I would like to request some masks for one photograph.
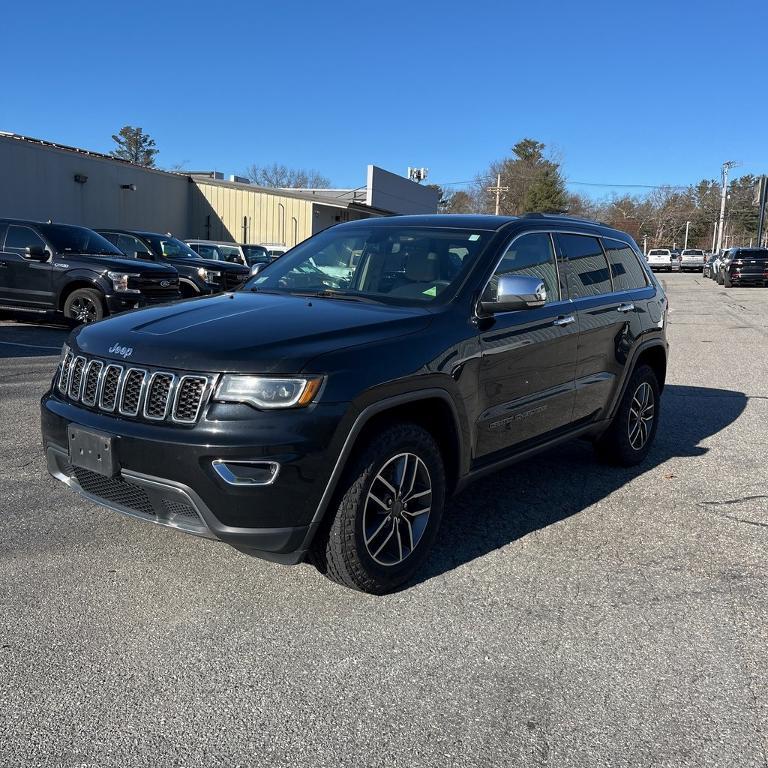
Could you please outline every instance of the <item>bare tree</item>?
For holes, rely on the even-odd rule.
[[[278,188],[308,188],[325,189],[331,186],[330,180],[319,172],[313,169],[291,168],[283,164],[274,163],[270,165],[262,166],[254,164],[247,168],[245,174],[253,183],[263,187]]]

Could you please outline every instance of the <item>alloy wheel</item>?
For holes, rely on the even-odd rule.
[[[634,450],[639,451],[644,447],[650,436],[655,416],[655,406],[653,390],[648,382],[642,382],[635,391],[630,407],[628,418],[628,432],[630,444]]]
[[[388,460],[375,477],[367,494],[363,516],[363,535],[366,549],[373,560],[382,566],[395,566],[403,562],[417,547],[427,527],[432,505],[432,484],[430,474],[424,461],[413,453],[400,453]]]
[[[95,321],[97,316],[97,309],[95,303],[90,298],[84,297],[76,297],[72,303],[70,309],[73,318],[81,323],[85,324],[90,323]]]

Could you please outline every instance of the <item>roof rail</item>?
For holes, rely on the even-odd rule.
[[[594,219],[591,219],[583,217],[574,216],[564,213],[557,213],[527,212],[522,214],[522,218],[540,218],[565,219],[573,221],[578,221],[591,224],[595,224],[606,227],[614,228],[611,224]]]

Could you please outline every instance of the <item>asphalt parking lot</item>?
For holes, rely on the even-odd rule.
[[[47,476],[40,448],[38,407],[67,331],[40,323],[0,321],[0,765],[7,766],[455,766],[768,766],[768,381],[768,289],[725,289],[697,274],[663,276],[671,300],[671,361],[657,442],[645,464],[631,471],[598,466],[587,443],[571,444],[477,483],[451,504],[435,551],[418,583],[381,599],[337,587],[307,566],[287,568],[244,557],[228,547],[134,521],[85,502]]]

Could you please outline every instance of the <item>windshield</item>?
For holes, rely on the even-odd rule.
[[[124,258],[124,254],[115,246],[99,234],[87,228],[67,225],[41,224],[38,228],[58,253],[73,253],[91,255],[113,255]]]
[[[164,257],[191,259],[202,259],[201,255],[197,253],[185,243],[173,237],[151,234],[147,234],[142,236],[150,242],[156,255]]]
[[[686,255],[703,256],[704,254],[705,253],[701,250],[693,249],[687,249],[682,252],[682,255]]]
[[[441,228],[379,227],[331,228],[294,248],[245,285],[245,289],[307,294],[326,292],[346,297],[404,304],[435,302],[457,284],[476,260],[494,233],[486,231]]]
[[[250,245],[243,245],[242,248],[249,266],[253,266],[255,264],[269,263],[271,260],[270,256],[266,248],[260,246]]]
[[[669,255],[669,251],[665,250],[651,250],[648,255],[651,256],[665,256]]]

